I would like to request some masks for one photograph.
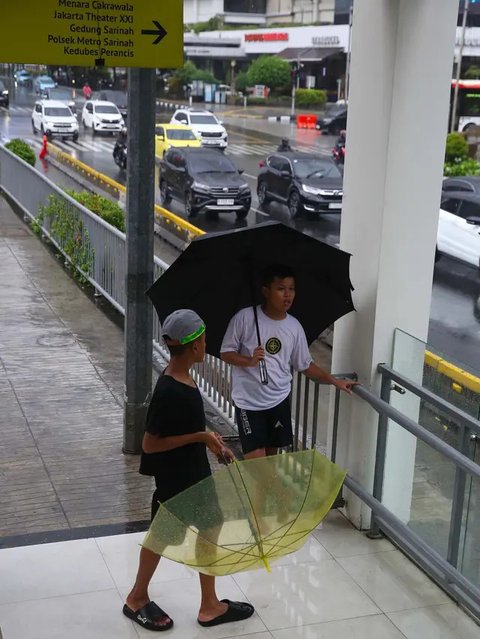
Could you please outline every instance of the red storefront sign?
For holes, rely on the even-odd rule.
[[[268,33],[250,34],[245,34],[244,38],[246,42],[261,42],[284,41],[289,41],[289,34],[285,32],[266,32]]]

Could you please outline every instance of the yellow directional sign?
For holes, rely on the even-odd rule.
[[[72,66],[103,66],[176,68],[183,65],[183,0],[50,0],[9,0],[1,3],[0,18],[2,34],[0,38],[0,62],[27,63]]]

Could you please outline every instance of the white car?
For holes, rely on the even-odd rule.
[[[437,240],[437,254],[444,254],[480,269],[480,196],[469,193],[455,195],[444,193],[440,209]]]
[[[218,120],[214,114],[207,110],[201,109],[183,108],[176,110],[171,119],[171,124],[183,124],[191,127],[195,133],[202,141],[202,146],[214,147],[215,148],[226,149],[228,142],[228,138],[227,133],[221,121]]]
[[[88,100],[85,104],[82,111],[82,122],[84,127],[91,128],[93,134],[100,132],[119,133],[125,126],[125,122],[119,110],[115,104],[108,101]]]
[[[47,135],[47,137],[72,137],[73,140],[78,140],[79,128],[76,116],[72,112],[68,105],[58,100],[38,100],[35,104],[32,114],[32,128],[34,133],[40,132]]]

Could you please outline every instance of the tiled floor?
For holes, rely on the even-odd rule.
[[[195,623],[200,591],[196,574],[185,567],[163,559],[151,585],[151,595],[175,620],[175,627],[165,635],[174,639],[314,639],[478,639],[480,628],[420,571],[386,541],[371,541],[350,526],[339,512],[331,512],[321,528],[317,529],[302,550],[276,563],[270,574],[265,571],[248,572],[218,579],[218,592],[224,598],[252,601],[257,613],[247,621],[205,629]],[[132,534],[0,550],[0,626],[4,639],[137,639],[154,635],[138,627],[121,614],[122,601],[132,583],[136,570],[139,546],[144,534]]]

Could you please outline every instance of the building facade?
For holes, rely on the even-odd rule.
[[[288,23],[307,24],[318,23],[331,25],[334,21],[336,0],[184,0],[184,23],[189,24],[206,21],[218,15],[226,24],[238,24],[267,26],[273,24]]]

